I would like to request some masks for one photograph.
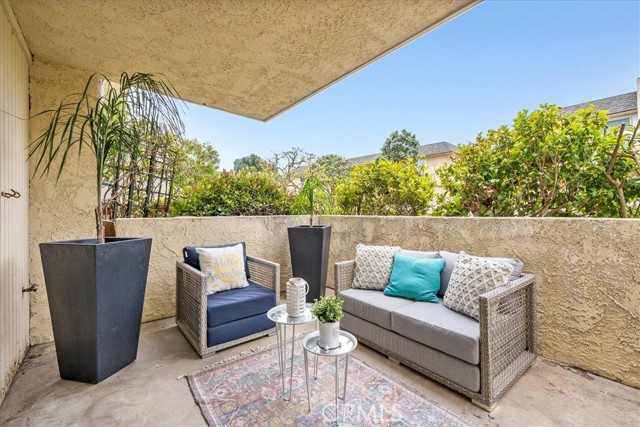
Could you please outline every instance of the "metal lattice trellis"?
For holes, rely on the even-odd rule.
[[[177,151],[168,144],[159,142],[145,144],[141,154],[131,153],[120,153],[114,158],[105,174],[108,179],[104,189],[105,195],[105,208],[103,212],[104,218],[113,220],[119,217],[148,217],[167,216],[174,189],[173,182],[178,155]]]

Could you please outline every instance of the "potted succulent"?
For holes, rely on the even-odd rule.
[[[46,129],[30,146],[29,156],[34,162],[34,174],[46,175],[53,171],[59,179],[70,157],[82,155],[83,150],[91,152],[95,158],[95,205],[96,238],[42,243],[40,249],[60,374],[63,379],[94,383],[100,382],[136,359],[140,327],[151,245],[151,238],[105,238],[103,222],[103,192],[106,188],[105,171],[108,160],[119,153],[134,154],[141,138],[169,134],[181,134],[183,129],[176,93],[170,86],[150,74],[136,73],[130,75],[123,73],[115,85],[105,76],[91,75],[85,85],[83,92],[66,97],[57,108],[38,113],[50,120]]]
[[[312,302],[325,294],[331,231],[331,225],[314,225],[314,215],[326,208],[328,199],[328,191],[324,183],[313,175],[306,179],[296,201],[301,211],[309,214],[309,225],[301,225],[288,227],[288,236],[293,276],[302,278],[309,283],[309,291],[306,298],[306,302]]]
[[[339,329],[340,321],[344,315],[342,305],[344,301],[335,296],[328,297],[322,296],[313,303],[312,311],[319,321],[319,334],[318,345],[326,350],[334,349],[340,346],[339,337]]]

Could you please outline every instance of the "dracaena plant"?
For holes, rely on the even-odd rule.
[[[310,175],[305,181],[301,189],[296,201],[299,206],[301,206],[301,211],[310,214],[310,226],[313,226],[314,216],[322,212],[328,211],[331,205],[330,196],[327,186],[315,175]]]
[[[35,159],[34,174],[47,175],[53,171],[58,181],[71,156],[81,156],[83,150],[89,149],[95,158],[95,186],[96,204],[95,212],[97,243],[104,243],[104,229],[102,220],[103,204],[102,190],[105,186],[105,169],[109,158],[117,153],[133,154],[137,152],[141,139],[164,135],[168,133],[179,135],[183,134],[184,126],[180,115],[179,96],[172,86],[151,74],[145,73],[123,74],[117,83],[113,83],[104,75],[93,74],[88,78],[83,91],[66,97],[57,108],[42,111],[37,115],[48,117],[50,121],[45,131],[33,141],[29,148],[29,158]]]

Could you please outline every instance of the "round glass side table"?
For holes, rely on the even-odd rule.
[[[317,356],[332,357],[335,359],[335,421],[332,425],[338,425],[338,406],[339,400],[343,400],[342,411],[342,419],[344,422],[344,413],[346,397],[349,355],[357,347],[358,343],[357,339],[351,334],[340,329],[339,334],[340,346],[334,349],[326,350],[318,344],[319,335],[318,331],[308,334],[303,340],[304,357],[305,367],[305,377],[309,412],[311,409],[310,388],[308,370],[308,352]],[[344,383],[341,397],[339,387],[340,381],[339,357],[345,355],[344,378]],[[315,368],[315,377],[317,380],[317,372],[318,362],[316,359]]]
[[[276,323],[276,329],[278,352],[280,373],[282,384],[282,400],[290,400],[292,389],[294,350],[295,336],[296,326],[305,324],[316,321],[316,317],[311,311],[312,304],[308,303],[302,315],[297,317],[290,317],[287,312],[286,304],[279,305],[269,310],[267,314],[268,318]],[[285,388],[285,376],[287,357],[286,351],[287,337],[287,326],[292,326],[291,343],[291,357],[289,377],[289,390],[287,395]]]

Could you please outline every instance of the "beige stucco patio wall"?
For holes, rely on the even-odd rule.
[[[354,258],[356,243],[399,245],[409,249],[464,251],[477,255],[518,257],[524,261],[527,270],[537,275],[539,349],[542,356],[614,379],[635,387],[640,387],[640,248],[640,220],[498,218],[367,217],[338,217],[322,218],[333,227],[330,262]],[[303,222],[301,217],[218,217],[211,218],[127,219],[116,221],[117,234],[123,236],[150,236],[154,239],[144,315],[146,320],[172,316],[174,312],[175,260],[180,257],[180,250],[185,244],[223,243],[246,240],[249,253],[281,263],[283,283],[291,275],[286,227]],[[330,267],[328,283],[332,285],[334,276]]]
[[[30,185],[29,224],[29,252],[30,258],[29,281],[39,286],[37,292],[31,294],[30,340],[32,345],[52,341],[53,337],[45,286],[38,245],[40,242],[95,237],[95,223],[93,211],[95,205],[94,182],[94,162],[86,148],[80,160],[75,155],[70,158],[65,172],[56,183],[56,170],[49,176],[42,178],[38,176],[32,178]],[[69,94],[81,92],[91,72],[44,63],[36,58],[31,67],[29,88],[31,100],[31,116],[46,109],[54,108]],[[31,142],[44,131],[47,122],[43,117],[33,117],[29,122],[29,138]],[[34,164],[32,159],[30,166],[32,173]]]

